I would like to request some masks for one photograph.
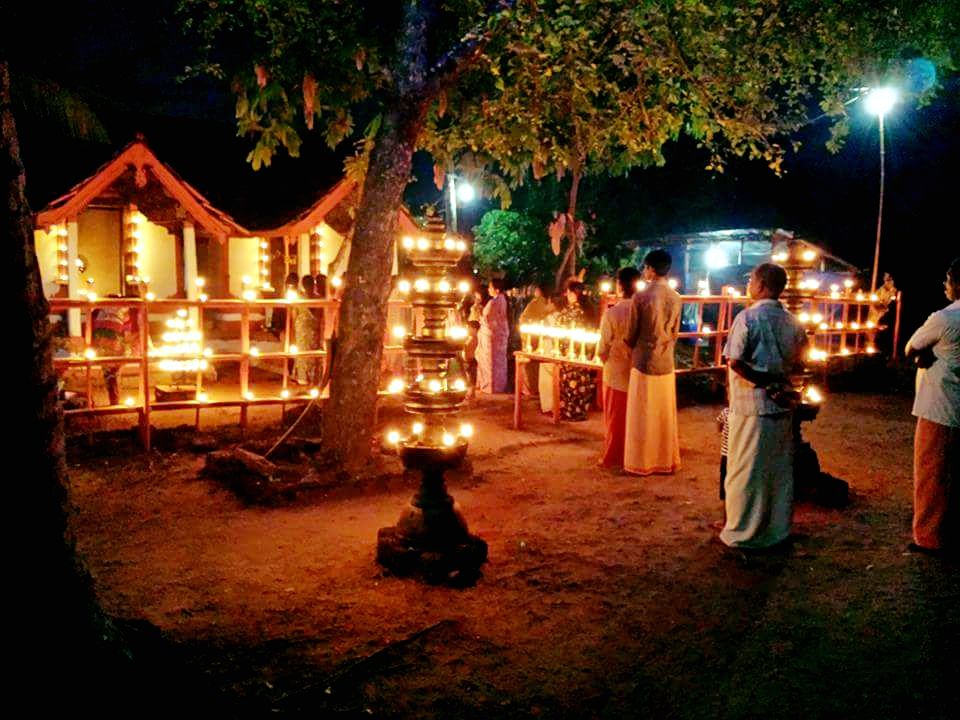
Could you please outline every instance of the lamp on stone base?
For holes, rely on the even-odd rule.
[[[408,334],[403,341],[407,356],[403,389],[405,410],[416,417],[407,435],[393,429],[386,434],[386,447],[395,449],[405,468],[421,473],[420,486],[396,524],[378,531],[377,562],[398,576],[412,576],[433,584],[468,585],[475,581],[487,556],[487,542],[470,533],[463,513],[447,491],[444,473],[463,464],[473,428],[465,423],[454,431],[453,418],[466,401],[467,386],[464,368],[456,360],[462,349],[465,333],[448,332],[447,311],[456,305],[459,284],[446,276],[457,264],[466,250],[466,242],[446,233],[443,221],[431,215],[423,237],[404,237],[401,245],[422,275],[413,281],[401,281],[399,288],[423,314],[422,326],[416,335]]]

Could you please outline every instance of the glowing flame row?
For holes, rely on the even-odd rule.
[[[465,440],[472,438],[474,434],[474,427],[469,423],[462,423],[459,428],[457,434],[455,434],[445,429],[441,433],[441,442],[446,447],[453,447],[456,443],[458,438]],[[386,433],[386,439],[389,444],[395,446],[400,444],[403,439],[401,432],[393,428]],[[421,439],[426,429],[422,421],[414,421],[411,426],[411,436],[418,439]]]
[[[467,247],[466,242],[462,240],[458,240],[450,237],[446,237],[439,241],[433,242],[425,237],[414,238],[409,236],[403,237],[401,243],[404,249],[411,251],[416,250],[422,252],[426,252],[431,250],[462,253],[466,251]]]
[[[454,288],[453,283],[446,277],[434,282],[424,276],[412,281],[404,279],[399,281],[398,286],[398,290],[403,294],[408,294],[412,291],[422,294],[428,293],[432,291],[443,294],[450,293]],[[471,283],[466,280],[462,280],[456,283],[456,291],[462,295],[465,295],[469,293],[472,287]]]

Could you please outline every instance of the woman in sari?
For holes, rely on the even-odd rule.
[[[542,412],[549,412],[553,411],[552,374],[559,367],[560,376],[559,380],[560,390],[559,396],[560,414],[561,419],[573,421],[585,420],[595,392],[595,380],[591,370],[567,364],[555,365],[541,362],[539,383]],[[549,324],[566,328],[584,328],[592,322],[585,305],[585,285],[573,279],[567,286],[565,295],[566,305],[549,318]],[[568,341],[560,341],[560,353],[566,352]]]
[[[477,364],[477,391],[481,393],[502,393],[506,391],[507,379],[507,346],[509,335],[509,325],[507,317],[507,300],[503,293],[504,284],[502,279],[492,279],[488,288],[491,298],[482,309],[476,354]]]

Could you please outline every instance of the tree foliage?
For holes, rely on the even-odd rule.
[[[637,165],[663,162],[663,145],[685,132],[711,152],[710,168],[719,169],[730,154],[762,159],[779,171],[784,140],[818,108],[842,122],[855,89],[900,76],[905,60],[922,53],[941,66],[950,66],[957,51],[958,13],[955,3],[782,0],[663,1],[563,0],[493,4],[493,12],[475,0],[434,2],[428,40],[435,68],[458,61],[444,50],[489,32],[475,59],[456,81],[438,88],[419,143],[442,165],[488,163],[517,185],[527,177],[572,171],[621,173]],[[396,97],[398,79],[391,74],[404,3],[340,2],[333,0],[181,0],[185,26],[202,37],[208,52],[192,69],[230,78],[237,97],[238,131],[257,141],[249,160],[259,167],[281,147],[296,155],[302,129],[317,126],[332,147],[352,135],[358,116],[374,117]]]
[[[491,277],[502,273],[509,284],[514,285],[545,282],[551,278],[557,259],[550,251],[544,226],[538,219],[529,213],[512,210],[491,210],[484,214],[479,225],[474,228],[474,256],[476,268],[483,277]]]

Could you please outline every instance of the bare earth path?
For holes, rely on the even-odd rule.
[[[189,662],[249,714],[302,711],[313,717],[658,717],[667,718],[956,717],[960,709],[960,574],[956,565],[905,553],[910,521],[912,430],[908,401],[895,396],[835,394],[807,431],[826,471],[850,481],[855,501],[843,512],[799,505],[794,529],[803,536],[787,554],[747,557],[714,543],[710,523],[722,516],[717,494],[718,439],[713,422],[716,406],[681,409],[683,470],[674,477],[639,479],[595,469],[601,434],[600,420],[554,426],[528,406],[526,432],[511,431],[509,398],[488,399],[469,413],[478,429],[470,451],[474,472],[450,483],[474,530],[490,543],[490,562],[476,587],[456,591],[383,576],[373,559],[377,527],[393,524],[413,488],[399,479],[284,509],[249,508],[209,481],[195,478],[203,458],[183,452],[128,454],[71,463],[76,531],[103,605],[116,616],[147,619],[188,650]]]

